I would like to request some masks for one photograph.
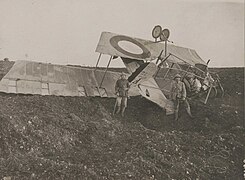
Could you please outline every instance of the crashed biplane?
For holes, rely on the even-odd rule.
[[[186,85],[189,98],[199,98],[204,97],[203,102],[206,103],[209,96],[216,96],[220,92],[219,94],[223,94],[223,89],[218,78],[214,79],[208,71],[207,63],[200,58],[196,51],[191,49],[172,45],[167,45],[167,43],[160,43],[152,41],[129,37],[130,36],[120,35],[108,32],[102,32],[101,36],[96,49],[96,52],[100,53],[96,66],[96,68],[100,60],[101,54],[111,55],[107,67],[108,68],[112,59],[116,57],[120,57],[125,65],[130,74],[128,79],[131,84],[131,87],[137,87],[140,94],[144,97],[157,104],[161,107],[166,110],[166,114],[173,114],[173,103],[169,98],[171,82],[176,73],[181,74],[182,80]],[[201,87],[199,92],[193,95],[191,92],[190,85],[186,77],[190,74],[200,81]]]
[[[129,73],[128,78],[131,85],[129,92],[130,97],[140,95],[159,105],[161,107],[166,110],[166,114],[173,114],[173,103],[169,98],[170,87],[172,80],[176,73],[181,74],[188,90],[189,86],[187,76],[191,74],[200,81],[201,89],[197,94],[192,94],[190,88],[189,98],[199,98],[206,104],[208,97],[212,96],[223,95],[223,90],[218,77],[211,75],[208,70],[207,65],[198,55],[194,50],[167,44],[155,41],[149,41],[122,35],[119,35],[107,32],[102,32],[96,51],[100,53],[95,69],[73,65],[62,65],[39,62],[18,60],[14,62],[0,61],[0,92],[22,94],[33,94],[63,96],[88,96],[115,97],[115,91],[114,87],[116,82],[119,77],[119,73],[108,70],[111,60],[119,60],[115,57],[120,57],[125,65]],[[106,70],[97,68],[100,58],[102,54],[110,55],[110,58]],[[161,36],[160,39],[166,38]]]

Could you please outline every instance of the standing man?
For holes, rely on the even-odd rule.
[[[181,104],[182,102],[185,106],[186,110],[188,114],[191,118],[193,117],[190,110],[190,106],[186,98],[186,91],[185,84],[180,80],[181,78],[182,77],[178,74],[176,74],[174,78],[174,80],[172,84],[171,85],[171,92],[170,96],[174,103],[175,115],[175,121],[179,120],[178,119],[178,115],[180,102]]]
[[[120,76],[121,76],[121,78],[117,80],[115,87],[115,91],[117,96],[116,103],[116,107],[117,109],[116,114],[120,113],[121,110],[121,116],[124,117],[124,113],[125,109],[127,106],[128,91],[130,86],[129,87],[129,82],[126,78],[126,74],[122,72]]]

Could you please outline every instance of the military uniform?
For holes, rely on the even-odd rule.
[[[192,117],[190,109],[190,106],[186,98],[186,91],[185,84],[183,82],[179,81],[175,81],[176,78],[181,78],[181,77],[178,73],[174,78],[174,80],[172,84],[171,85],[171,92],[170,97],[173,101],[174,102],[175,116],[175,120],[178,120],[178,116],[179,108],[180,103],[183,103],[190,117]]]
[[[200,81],[192,74],[188,74],[190,75],[187,75],[188,81],[190,85],[190,93],[193,94],[198,94],[196,93],[200,92],[202,86]]]
[[[129,87],[129,83],[127,79],[123,78],[119,79],[118,79],[115,86],[115,90],[117,97],[116,101],[117,111],[116,113],[118,114],[121,110],[121,115],[124,116],[124,113],[125,109],[127,106],[128,91],[130,86]],[[122,72],[121,76],[125,76],[124,72],[123,74]]]
[[[115,86],[115,91],[117,95],[117,106],[120,106],[127,107],[127,99],[128,95],[129,83],[127,79],[118,79]]]

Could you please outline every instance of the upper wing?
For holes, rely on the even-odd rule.
[[[117,56],[125,58],[128,58],[136,60],[142,60],[151,61],[157,58],[165,48],[164,43],[158,43],[151,41],[131,37],[123,35],[120,35],[108,32],[102,32],[99,42],[96,49],[96,52],[113,56]],[[167,59],[176,63],[187,63],[191,65],[200,64],[206,64],[198,55],[195,50],[191,49],[168,44],[167,49],[167,53],[172,55]]]

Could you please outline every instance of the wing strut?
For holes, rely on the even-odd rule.
[[[104,74],[100,84],[99,88],[101,88],[103,82],[106,74],[109,66],[111,62],[113,56],[110,56],[109,62],[108,63]]]
[[[213,84],[211,84],[210,88],[209,86],[209,91],[208,92],[205,100],[204,103],[205,105],[207,103],[210,93],[213,87]]]
[[[161,63],[159,63],[157,72],[155,72],[157,73],[153,76],[156,77],[161,68],[160,68],[162,64],[166,61],[171,54],[170,54],[167,56],[162,60],[161,59]],[[159,58],[157,61],[158,63]],[[162,52],[161,51],[161,53],[162,53]],[[160,55],[161,55],[161,54],[160,53]],[[159,55],[159,57],[160,57],[160,56]]]
[[[96,66],[94,71],[96,71],[97,68],[101,57],[101,53],[100,53],[97,61]]]

